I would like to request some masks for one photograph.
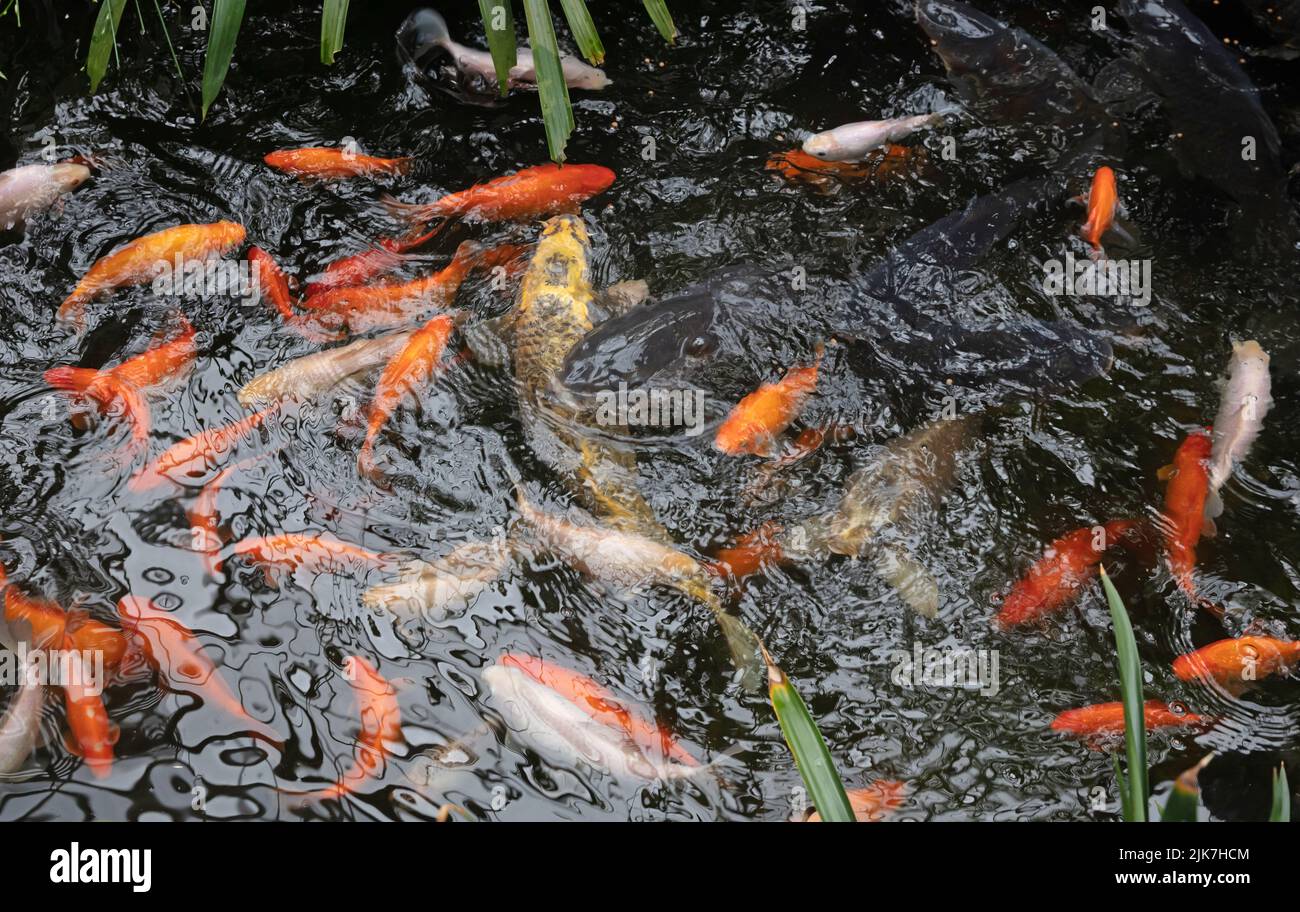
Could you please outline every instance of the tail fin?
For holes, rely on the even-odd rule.
[[[423,224],[443,217],[444,213],[438,202],[419,204],[405,203],[385,193],[380,200],[386,211],[395,218],[415,224]]]
[[[52,388],[64,391],[87,395],[90,386],[100,376],[100,372],[92,369],[67,366],[48,369],[44,374],[45,382]]]

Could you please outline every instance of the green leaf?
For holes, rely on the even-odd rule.
[[[573,36],[580,50],[589,63],[598,67],[604,62],[605,52],[591,16],[587,8],[585,0],[561,0],[561,5]]]
[[[109,57],[115,48],[117,32],[127,0],[101,0],[100,7],[92,33],[87,58],[86,67],[90,82],[90,93],[95,93],[107,71]]]
[[[348,12],[349,0],[324,0],[322,14],[321,47],[321,62],[328,65],[333,64],[336,54],[342,49]]]
[[[497,78],[500,96],[504,97],[508,92],[510,71],[517,64],[517,44],[515,24],[510,0],[478,0],[487,41],[492,57]]]
[[[566,84],[561,67],[558,48],[546,0],[524,0],[528,34],[537,75],[538,94],[547,136],[550,158],[560,164],[565,160],[565,147],[575,125]]]
[[[219,93],[226,77],[245,9],[245,0],[214,0],[202,80],[202,119],[206,117],[211,105]]]
[[[1127,821],[1132,819],[1131,798],[1126,779],[1118,755],[1112,753],[1111,758],[1116,780],[1116,785],[1120,798],[1122,818]]]
[[[1291,796],[1284,763],[1273,773],[1273,797],[1269,822],[1290,822],[1291,816],[1290,810]]]
[[[788,745],[814,805],[824,821],[831,822],[854,822],[856,818],[825,741],[802,699],[782,670],[773,661],[765,649],[763,655],[767,664],[770,699]]]
[[[1140,661],[1131,623],[1124,605],[1103,566],[1100,575],[1112,618],[1115,633],[1125,724],[1125,744],[1128,763],[1128,782],[1129,800],[1125,819],[1134,822],[1147,822],[1147,798],[1149,794],[1144,705]]]
[[[677,34],[677,30],[664,0],[643,0],[644,5],[651,18],[666,42],[673,43]]]
[[[1215,755],[1211,753],[1193,767],[1185,771],[1177,777],[1171,789],[1169,797],[1161,814],[1161,822],[1197,822],[1200,801],[1199,773]]]

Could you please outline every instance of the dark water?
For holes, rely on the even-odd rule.
[[[738,690],[708,612],[656,591],[616,600],[557,563],[520,565],[459,616],[421,630],[401,629],[361,607],[364,571],[268,583],[258,568],[231,559],[222,578],[207,576],[183,511],[197,491],[140,496],[104,455],[125,431],[109,422],[78,433],[39,376],[53,364],[115,364],[168,323],[171,304],[135,288],[95,305],[92,332],[78,342],[53,323],[54,309],[94,260],[124,241],[176,223],[232,219],[298,276],[391,230],[370,181],[307,185],[262,165],[271,150],[356,140],[369,154],[417,156],[418,171],[380,184],[408,199],[424,199],[545,160],[536,99],[523,92],[498,108],[463,105],[404,76],[391,38],[407,6],[354,10],[345,51],[332,69],[318,65],[318,13],[307,3],[251,13],[224,93],[201,126],[175,76],[153,12],[144,38],[129,10],[121,64],[93,99],[79,70],[88,19],[2,25],[3,168],[36,160],[49,134],[63,152],[95,152],[117,163],[0,249],[0,555],[14,580],[111,622],[123,594],[152,597],[198,632],[251,713],[288,738],[282,752],[248,738],[220,712],[165,693],[137,659],[105,694],[120,734],[112,777],[99,782],[55,739],[33,757],[30,774],[0,785],[0,819],[420,818],[453,801],[482,819],[787,819],[801,807],[800,781],[767,700]],[[935,523],[910,544],[943,589],[940,617],[917,619],[866,564],[841,560],[768,573],[750,585],[737,606],[805,696],[850,787],[881,777],[910,783],[904,819],[1085,819],[1117,816],[1109,759],[1046,730],[1057,711],[1119,698],[1108,613],[1098,589],[1043,630],[1004,637],[989,627],[994,601],[1055,536],[1095,521],[1152,515],[1164,496],[1155,476],[1189,429],[1212,421],[1230,339],[1256,337],[1272,357],[1275,407],[1245,468],[1229,485],[1219,537],[1200,545],[1200,586],[1227,607],[1231,634],[1253,622],[1280,636],[1299,636],[1300,492],[1294,251],[1255,256],[1235,245],[1213,188],[1181,177],[1162,150],[1163,123],[1149,107],[1133,113],[1120,191],[1155,266],[1151,306],[1118,311],[1041,292],[1042,261],[1075,250],[1076,209],[1033,218],[963,283],[962,300],[928,302],[933,312],[1015,328],[1021,318],[1069,318],[1105,334],[1117,351],[1111,374],[1072,389],[1001,394]],[[585,209],[597,286],[642,276],[661,295],[730,263],[806,269],[817,313],[817,276],[851,277],[925,225],[1041,166],[1006,131],[963,116],[924,140],[931,165],[912,179],[849,186],[830,196],[783,184],[762,165],[804,130],[955,105],[944,71],[901,4],[819,4],[797,32],[785,3],[678,7],[679,44],[664,48],[646,17],[595,6],[614,85],[602,93],[577,93],[569,160],[609,165],[619,180]],[[566,489],[526,447],[509,371],[471,365],[450,373],[392,421],[380,447],[393,490],[357,478],[355,455],[364,431],[347,406],[368,396],[364,382],[341,392],[327,412],[272,420],[258,446],[274,455],[229,482],[221,513],[234,537],[317,530],[371,549],[434,557],[509,522],[516,474],[560,508]],[[862,417],[860,439],[805,461],[781,496],[755,506],[741,500],[755,463],[715,454],[706,436],[647,439],[639,468],[645,495],[682,547],[702,553],[769,518],[790,523],[831,504],[852,468],[934,405],[945,378],[914,375],[920,400],[899,402],[896,373],[847,357],[826,382],[826,397]],[[1275,681],[1230,706],[1173,678],[1170,659],[1225,634],[1184,605],[1163,568],[1121,556],[1110,568],[1133,614],[1151,696],[1226,718],[1207,735],[1151,738],[1156,788],[1212,750],[1223,754],[1201,775],[1208,806],[1223,819],[1265,814],[1269,765],[1294,756],[1300,701],[1292,681]],[[502,737],[479,673],[504,650],[530,652],[590,675],[657,716],[699,757],[734,750],[723,784],[617,784],[584,768],[565,768]],[[182,304],[199,333],[200,358],[188,380],[154,402],[155,448],[243,415],[233,392],[253,376],[316,347],[286,332],[270,309],[199,297]],[[365,655],[400,689],[405,746],[362,795],[303,809],[276,791],[323,787],[351,767],[358,722],[341,660]],[[810,328],[775,319],[696,376],[715,414],[811,349]],[[1035,34],[1091,81],[1118,52],[1113,38],[1088,30],[1088,4],[983,6]],[[999,693],[891,684],[892,651],[916,644],[998,650]],[[1288,166],[1300,150],[1295,64],[1251,57],[1246,64],[1282,134]],[[471,279],[458,303],[484,316],[507,310],[510,297]],[[173,28],[185,73],[201,72],[201,44],[186,30]],[[1260,47],[1269,39],[1232,17],[1209,21]],[[450,17],[453,34],[467,40],[479,28],[470,9]],[[527,227],[474,229],[492,242],[533,236]],[[961,161],[942,161],[941,136],[956,136]],[[428,268],[444,264],[450,242],[431,251]],[[1081,193],[1090,174],[1068,175]]]

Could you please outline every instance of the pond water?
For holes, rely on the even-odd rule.
[[[547,160],[536,96],[520,91],[498,106],[467,104],[401,65],[394,38],[407,4],[353,10],[344,51],[331,68],[319,65],[319,13],[312,4],[259,4],[244,25],[228,81],[205,123],[196,119],[197,78],[182,89],[153,13],[143,36],[129,11],[120,60],[93,98],[80,67],[91,23],[84,12],[0,25],[1,167],[38,161],[45,144],[107,160],[93,178],[0,247],[0,562],[22,586],[116,626],[119,598],[150,597],[195,631],[249,711],[284,742],[270,745],[218,710],[160,689],[157,676],[133,651],[104,697],[119,734],[111,775],[100,780],[61,743],[62,707],[47,708],[48,743],[0,787],[0,819],[422,819],[449,802],[488,820],[791,819],[807,799],[766,695],[740,689],[708,610],[660,588],[616,595],[588,582],[558,559],[521,560],[458,615],[413,627],[364,608],[360,594],[383,575],[360,566],[271,578],[236,557],[214,575],[194,549],[187,512],[202,485],[137,493],[110,454],[127,433],[111,420],[76,428],[41,376],[55,365],[102,366],[139,351],[182,310],[199,334],[194,371],[152,402],[154,455],[172,442],[247,415],[234,393],[253,376],[322,347],[288,331],[274,310],[225,297],[158,298],[146,287],[122,290],[92,306],[89,332],[78,338],[54,321],[54,309],[93,262],[123,242],[176,223],[233,220],[299,278],[396,230],[379,194],[421,201]],[[897,820],[1117,819],[1110,757],[1048,730],[1060,710],[1120,699],[1109,613],[1097,585],[1045,626],[1003,634],[990,625],[998,600],[1053,538],[1098,521],[1156,516],[1165,494],[1157,475],[1189,431],[1213,421],[1232,339],[1256,338],[1271,356],[1274,405],[1256,446],[1227,488],[1218,536],[1199,546],[1198,589],[1227,610],[1223,623],[1188,606],[1161,561],[1120,553],[1107,562],[1135,624],[1149,695],[1221,718],[1206,733],[1151,736],[1154,789],[1216,750],[1202,777],[1206,807],[1221,819],[1264,817],[1272,765],[1295,757],[1300,691],[1283,677],[1230,702],[1173,677],[1173,657],[1243,629],[1300,637],[1300,481],[1294,244],[1256,245],[1231,223],[1220,191],[1173,166],[1159,105],[1116,103],[1129,143],[1112,166],[1153,283],[1147,306],[1045,294],[1043,262],[1088,251],[1076,235],[1084,213],[1065,204],[1041,207],[923,310],[952,325],[993,327],[1021,340],[1030,321],[1065,320],[1108,341],[1115,357],[1108,374],[1071,384],[1023,378],[953,393],[929,362],[852,346],[827,360],[817,408],[854,422],[858,433],[803,460],[769,496],[748,497],[759,461],[715,452],[711,434],[639,433],[636,444],[641,491],[681,549],[702,556],[769,520],[789,526],[834,504],[853,470],[954,395],[957,407],[985,413],[978,438],[958,456],[956,480],[933,518],[907,533],[910,552],[933,573],[942,595],[937,618],[917,617],[867,562],[836,558],[766,569],[730,600],[803,694],[850,788],[881,778],[909,783]],[[786,300],[754,300],[743,339],[689,368],[714,423],[744,394],[808,356],[842,290],[925,226],[1019,179],[1057,172],[1073,194],[1086,192],[1092,168],[1061,171],[1015,127],[985,123],[961,102],[906,3],[812,5],[803,29],[793,28],[789,3],[672,3],[681,37],[668,48],[643,14],[592,4],[613,84],[600,92],[575,91],[569,161],[611,167],[616,183],[583,207],[595,286],[643,278],[658,299],[737,263],[808,277]],[[219,506],[229,539],[315,531],[373,550],[431,559],[510,524],[516,480],[557,513],[572,502],[564,480],[529,448],[511,369],[465,360],[397,412],[379,441],[386,487],[356,472],[373,372],[338,388],[321,410],[286,410],[265,423],[247,452],[269,454],[227,479]],[[721,756],[722,776],[667,783],[623,782],[532,749],[505,733],[481,674],[503,652],[526,652],[590,676],[670,730],[698,758]],[[819,188],[785,182],[764,164],[806,134],[851,120],[951,109],[947,124],[909,141],[926,159],[904,173]],[[352,766],[359,728],[353,691],[340,672],[347,655],[366,657],[397,688],[404,736],[378,778],[342,800],[305,803],[287,794],[326,787]],[[1118,34],[1091,29],[1087,4],[987,3],[981,9],[1041,39],[1091,84],[1120,53]],[[265,166],[268,151],[352,142],[371,155],[415,157],[410,175],[308,183]],[[895,683],[896,653],[916,646],[996,651],[996,691]],[[1290,61],[1242,53],[1292,163],[1300,150],[1300,89]],[[469,226],[432,244],[405,274],[441,269],[464,236],[495,243],[535,241],[537,224]],[[514,292],[472,275],[456,304],[483,319],[509,311]],[[1253,49],[1272,43],[1247,20],[1218,11],[1210,25]],[[202,72],[202,37],[173,28],[182,70]],[[453,36],[482,45],[474,9],[447,13]]]

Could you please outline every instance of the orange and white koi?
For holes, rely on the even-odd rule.
[[[274,536],[243,539],[235,543],[233,550],[236,555],[267,565],[281,565],[293,570],[301,568],[320,570],[352,566],[379,567],[393,563],[390,557],[343,541],[305,533],[288,533]]]
[[[64,685],[65,700],[70,733],[67,743],[68,748],[83,759],[94,775],[101,780],[110,776],[114,757],[113,747],[118,737],[118,729],[110,720],[101,694],[83,685]]]
[[[148,282],[156,278],[162,269],[169,269],[178,257],[184,261],[203,260],[225,253],[243,244],[246,234],[244,227],[236,223],[223,221],[209,224],[185,224],[162,230],[128,242],[95,263],[60,307],[58,313],[59,320],[74,323],[79,329],[84,323],[84,311],[87,304],[101,294],[116,288]]]
[[[376,437],[391,415],[411,391],[434,375],[455,325],[454,319],[448,315],[438,315],[413,334],[405,347],[394,356],[380,377],[367,419],[367,431],[358,459],[358,467],[363,474],[372,475],[375,471],[373,451]]]
[[[312,793],[307,797],[321,800],[341,797],[355,792],[367,781],[381,774],[383,765],[391,753],[386,745],[403,740],[399,704],[396,691],[369,662],[358,656],[350,656],[344,663],[343,675],[351,684],[357,704],[361,725],[353,767],[334,786]]]
[[[325,178],[372,177],[382,175],[400,175],[408,172],[413,161],[410,157],[384,158],[371,156],[349,151],[345,148],[309,147],[274,151],[264,156],[265,163],[275,169],[302,177]]]
[[[230,424],[201,432],[170,447],[132,478],[127,487],[137,493],[154,489],[168,480],[178,484],[192,483],[212,470],[237,446],[250,436],[279,406],[273,405]]]
[[[995,621],[1003,629],[1034,622],[1062,609],[1077,597],[1085,583],[1096,574],[1097,565],[1108,548],[1133,532],[1137,526],[1136,522],[1120,520],[1109,522],[1101,526],[1088,526],[1073,531],[1053,542],[1042,557],[1014,587],[1005,599]]]

